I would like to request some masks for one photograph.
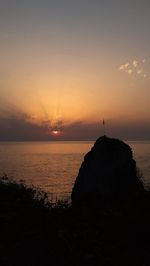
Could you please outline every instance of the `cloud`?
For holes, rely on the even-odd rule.
[[[102,122],[93,123],[91,122],[88,123],[84,121],[77,121],[67,124],[60,120],[61,132],[63,133],[56,137],[50,133],[52,129],[50,126],[49,120],[45,120],[38,123],[35,122],[29,114],[21,112],[17,114],[6,115],[0,118],[0,141],[34,141],[65,140],[95,140],[99,137],[104,134]],[[134,123],[127,123],[111,121],[112,122],[106,120],[106,135],[113,137],[124,139],[148,139],[150,135],[150,125],[147,123],[140,122],[136,124]]]
[[[119,67],[119,70],[128,74],[129,75],[133,74],[143,78],[146,78],[147,76],[146,72],[145,71],[145,66],[142,65],[146,63],[146,59],[138,60],[135,59],[131,61],[131,62],[123,64]]]
[[[49,130],[47,121],[43,121],[41,124],[36,122],[33,118],[33,117],[19,109],[14,109],[12,110],[11,108],[6,111],[3,108],[3,112],[1,109],[0,112],[0,139],[1,141],[6,140],[38,140],[43,139]]]

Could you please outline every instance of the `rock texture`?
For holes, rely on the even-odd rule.
[[[73,188],[71,197],[73,204],[79,203],[86,201],[91,201],[109,197],[127,196],[136,193],[140,192],[144,190],[142,183],[138,177],[136,163],[133,157],[132,151],[129,145],[120,140],[116,139],[109,138],[105,136],[101,136],[95,143],[90,152],[85,155],[84,160],[81,166]]]

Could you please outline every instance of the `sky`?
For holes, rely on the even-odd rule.
[[[15,140],[93,140],[104,134],[102,121],[105,120],[106,134],[111,137],[117,137],[130,140],[145,140],[150,139],[150,36],[149,32],[150,20],[150,0],[144,0],[69,0],[0,0],[0,141]]]

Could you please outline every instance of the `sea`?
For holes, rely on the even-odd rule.
[[[53,201],[58,200],[65,199],[69,199],[71,194],[72,189],[81,164],[84,158],[84,156],[92,147],[94,143],[93,141],[70,141],[62,142],[64,141],[51,142],[53,141],[46,142],[0,142],[0,176],[3,176],[4,173],[13,179],[20,182],[25,182],[29,186],[33,186],[47,192],[49,199]],[[142,180],[146,189],[150,190],[150,141],[125,141],[132,149],[134,158],[137,163],[137,167],[139,168],[142,175]]]

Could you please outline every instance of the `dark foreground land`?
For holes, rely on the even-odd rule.
[[[107,266],[113,265],[120,266],[136,265],[137,266],[150,266],[150,193],[146,192],[141,196],[136,196],[128,198],[123,198],[119,200],[107,199],[88,207],[78,206],[78,208],[72,208],[64,203],[58,203],[54,206],[48,202],[45,194],[38,192],[32,188],[28,188],[22,184],[16,184],[4,178],[0,183],[0,265],[15,266],[20,265],[44,265],[58,265],[73,266],[88,265],[92,266],[96,265]]]

